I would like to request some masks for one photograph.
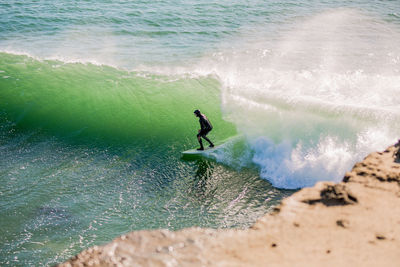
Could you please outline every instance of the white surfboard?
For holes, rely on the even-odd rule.
[[[214,147],[210,148],[211,147],[205,147],[204,150],[197,150],[197,148],[188,150],[181,152],[183,158],[200,157],[204,156],[205,157],[213,158],[214,154],[228,143],[232,142],[236,139],[242,136],[238,135],[232,137],[231,137],[224,140],[216,143]]]
[[[198,155],[213,151],[214,150],[218,149],[221,145],[224,145],[222,144],[220,145],[215,145],[215,146],[211,148],[209,147],[205,147],[204,150],[191,149],[186,151],[183,151],[182,154],[185,155]]]

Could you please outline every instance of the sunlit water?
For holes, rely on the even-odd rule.
[[[192,226],[219,228],[248,227],[295,189],[312,185],[321,180],[339,181],[351,166],[371,151],[382,149],[396,140],[400,129],[400,46],[400,3],[396,1],[291,1],[83,1],[9,1],[0,3],[0,182],[0,265],[50,265],[63,261],[89,246],[105,244],[121,234],[134,230],[163,228],[174,230]],[[220,141],[233,136],[240,136],[214,152],[211,158],[181,159],[181,151],[196,147],[198,123],[192,112],[197,108],[204,111],[215,127],[210,136],[213,141]]]

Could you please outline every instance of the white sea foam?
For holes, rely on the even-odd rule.
[[[326,12],[289,26],[277,36],[259,37],[254,40],[245,40],[251,45],[236,42],[234,46],[213,54],[197,66],[196,72],[202,75],[215,74],[223,84],[222,97],[222,106],[227,118],[236,124],[238,129],[246,135],[253,155],[252,160],[260,169],[260,175],[275,186],[283,188],[296,188],[310,186],[320,180],[339,181],[355,162],[372,151],[382,149],[394,142],[400,131],[400,100],[398,96],[400,92],[400,49],[396,44],[400,43],[400,31],[377,18],[352,10],[340,9]]]

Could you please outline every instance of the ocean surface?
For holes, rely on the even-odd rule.
[[[61,262],[91,246],[105,244],[117,236],[134,230],[163,228],[173,230],[194,226],[217,228],[246,228],[297,189],[313,185],[319,181],[339,181],[354,163],[373,151],[382,149],[394,143],[400,135],[400,1],[357,0],[215,1],[166,0],[150,1],[99,0],[95,1],[5,0],[0,3],[0,266],[45,266]],[[181,152],[198,146],[196,136],[199,122],[192,112],[198,108],[209,117],[215,128],[208,136],[216,142],[239,135],[211,154],[210,158],[182,159]]]

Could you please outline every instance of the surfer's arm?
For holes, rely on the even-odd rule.
[[[212,128],[211,124],[208,120],[207,118],[201,117],[200,120],[201,130],[211,130]]]
[[[206,130],[208,125],[207,120],[203,117],[202,116],[199,120],[201,128],[201,130]]]

